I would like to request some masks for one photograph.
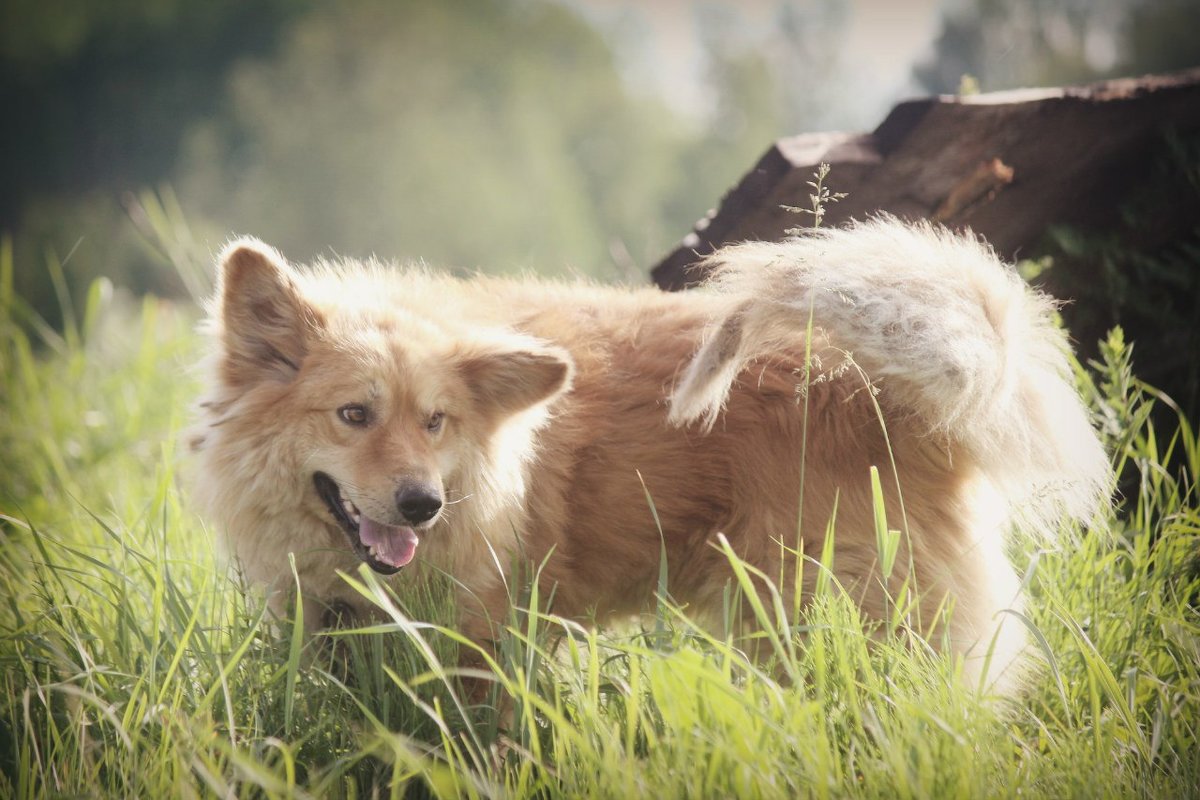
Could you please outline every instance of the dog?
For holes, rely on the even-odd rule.
[[[451,574],[459,588],[462,631],[477,642],[491,643],[511,601],[506,571],[519,562],[536,564],[558,615],[594,622],[637,613],[654,600],[664,552],[671,599],[699,617],[722,607],[732,575],[730,552],[802,600],[812,596],[820,568],[795,569],[821,557],[828,530],[835,530],[831,573],[869,619],[886,619],[898,580],[919,591],[915,614],[942,627],[925,631],[964,663],[964,675],[1007,691],[1024,645],[1022,626],[1004,612],[1021,608],[1020,580],[1005,553],[1006,533],[1017,523],[1051,538],[1068,517],[1086,521],[1105,505],[1112,481],[1108,461],[1074,385],[1066,336],[1054,323],[1055,302],[1030,288],[980,240],[931,226],[881,218],[786,239],[729,245],[704,259],[710,277],[700,290],[678,293],[524,279],[456,278],[429,271],[347,261],[294,269],[277,251],[250,237],[225,247],[207,323],[212,343],[192,448],[196,453],[195,496],[250,579],[266,587],[279,611],[287,610],[292,554],[310,622],[327,606],[363,610],[364,601],[338,574],[364,563],[381,576],[433,569]],[[899,550],[890,578],[882,573],[873,495],[881,489],[888,527],[899,530]]]

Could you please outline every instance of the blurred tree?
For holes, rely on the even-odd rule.
[[[776,13],[777,41],[772,54],[778,106],[784,110],[783,129],[786,134],[827,129],[829,125],[814,124],[816,120],[835,121],[854,104],[845,101],[847,69],[846,56],[843,50],[844,36],[852,14],[850,4],[837,0],[812,0],[805,3],[780,3]]]
[[[54,0],[11,0],[0,4],[0,107],[6,111],[0,134],[0,230],[16,232],[17,289],[46,312],[57,310],[41,268],[43,247],[54,247],[63,256],[82,235],[95,240],[102,268],[120,281],[155,284],[144,260],[128,259],[128,242],[118,245],[121,211],[116,199],[121,192],[160,180],[175,161],[184,131],[197,120],[212,114],[221,97],[226,67],[245,52],[266,52],[283,22],[308,4],[289,0],[114,0],[102,4]]]
[[[1144,0],[1133,4],[1123,29],[1124,49],[1120,71],[1126,74],[1171,71],[1200,65],[1200,3],[1195,0]]]
[[[1101,78],[1182,69],[1200,64],[1200,4],[1195,0],[963,0],[946,11],[932,58],[916,67],[913,73],[920,83],[935,93],[956,93],[964,75],[974,77],[985,92],[1024,86],[1045,86],[1087,82]]]
[[[242,64],[232,76],[228,110],[192,132],[175,180],[184,205],[218,241],[232,229],[263,235],[296,259],[336,253],[425,259],[446,267],[611,273],[612,252],[644,266],[687,221],[664,219],[659,199],[671,191],[676,168],[673,158],[683,135],[662,106],[628,96],[597,33],[564,8],[543,3],[458,0],[451,2],[365,2],[323,7],[295,21],[277,58]]]

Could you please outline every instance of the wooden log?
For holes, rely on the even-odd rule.
[[[1166,131],[1200,131],[1200,68],[1179,73],[1108,81],[1085,86],[918,99],[898,104],[874,132],[804,134],[779,140],[683,241],[652,270],[653,281],[666,290],[684,289],[704,278],[692,265],[721,244],[751,239],[779,240],[788,229],[811,224],[810,218],[787,211],[784,206],[808,207],[814,173],[822,162],[832,165],[825,185],[847,197],[827,207],[823,225],[836,225],[885,211],[905,219],[934,219],[956,229],[969,229],[988,240],[1005,259],[1031,254],[1051,224],[1103,230],[1117,223],[1121,198],[1150,167]]]

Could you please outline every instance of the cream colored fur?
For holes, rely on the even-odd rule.
[[[1065,338],[1052,324],[1052,306],[976,240],[885,219],[790,240],[728,247],[709,258],[716,275],[706,289],[682,294],[517,280],[457,278],[346,262],[295,271],[275,251],[249,238],[232,243],[221,256],[220,287],[211,307],[210,383],[193,439],[198,458],[195,495],[249,575],[281,599],[291,585],[290,551],[310,602],[361,604],[335,570],[354,571],[360,559],[314,488],[313,472],[329,474],[358,509],[394,523],[396,490],[414,481],[439,488],[447,504],[420,534],[415,563],[390,580],[406,581],[433,565],[462,581],[463,628],[480,642],[491,639],[509,601],[502,572],[518,555],[540,564],[557,613],[587,619],[636,613],[654,598],[661,544],[666,546],[671,595],[698,615],[719,608],[732,572],[713,542],[723,533],[736,553],[770,576],[792,576],[787,548],[818,558],[836,502],[835,576],[872,619],[887,614],[887,591],[877,565],[869,468],[881,470],[890,524],[906,532],[891,590],[911,571],[923,598],[913,622],[964,659],[968,677],[978,678],[987,649],[995,648],[988,681],[1001,690],[1011,685],[1024,636],[1005,610],[1020,608],[1019,581],[1004,553],[1004,535],[1015,515],[1051,538],[1064,515],[1085,519],[1103,505],[1110,469],[1071,382]],[[338,416],[347,402],[370,407],[372,424],[355,428]],[[953,610],[948,631],[933,630],[937,610],[948,601]],[[810,567],[789,591],[811,592],[816,570]],[[661,540],[642,486],[653,496],[662,528]],[[434,412],[444,414],[444,428],[430,429]]]

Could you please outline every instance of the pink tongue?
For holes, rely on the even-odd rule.
[[[393,567],[403,567],[413,559],[419,541],[412,528],[400,526],[391,526],[372,520],[363,514],[360,518],[359,536],[363,544],[368,547],[374,547],[374,558]]]

